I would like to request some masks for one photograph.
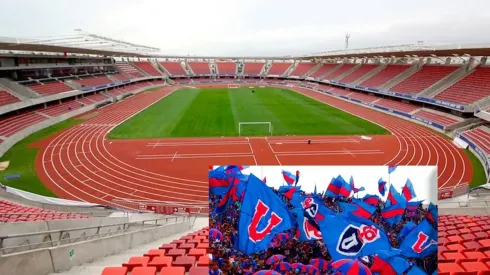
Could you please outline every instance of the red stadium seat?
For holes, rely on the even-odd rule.
[[[209,269],[208,267],[191,267],[189,271],[189,275],[208,275]]]
[[[128,268],[126,267],[108,267],[104,268],[101,274],[102,275],[126,275],[128,271]]]
[[[155,257],[149,262],[147,266],[157,267],[157,270],[161,270],[164,267],[170,267],[172,266],[173,258],[169,256],[158,256],[160,257]]]
[[[131,275],[156,275],[157,271],[156,267],[135,267],[131,273]]]
[[[185,269],[186,268],[178,266],[180,267],[163,267],[160,272],[160,274],[169,275],[184,275],[185,273]]]
[[[185,268],[186,272],[192,267],[195,266],[196,260],[196,258],[192,256],[180,256],[176,258],[172,265],[175,266],[181,266]]]
[[[136,267],[146,267],[148,263],[150,258],[148,257],[131,257],[128,263],[125,263],[121,266],[126,267],[127,267],[130,272]]]

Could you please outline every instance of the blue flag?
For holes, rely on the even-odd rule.
[[[395,165],[392,165],[388,166],[388,173],[390,174],[394,172],[396,170],[397,166]]]
[[[267,249],[274,235],[289,229],[293,227],[293,222],[288,209],[277,195],[266,185],[252,173],[249,177],[240,212],[239,227],[239,234],[238,249],[246,254],[250,254]]]
[[[406,208],[406,204],[403,200],[402,202],[384,208],[382,212],[381,211],[381,215],[385,221],[386,220],[391,225],[398,223],[402,218]]]
[[[322,236],[319,225],[319,221],[324,220],[326,216],[334,215],[333,211],[332,211],[326,207],[321,199],[316,196],[296,196],[290,203],[296,208],[292,211],[296,214],[296,220],[298,225],[299,237],[300,241],[306,241],[322,239]]]
[[[390,250],[391,246],[388,238],[382,229],[378,228],[375,224],[370,221],[364,219],[351,217],[349,219],[339,216],[326,216],[324,220],[319,221],[321,232],[323,236],[329,236],[323,239],[333,260],[348,259],[356,259],[360,257],[372,255],[381,250]]]
[[[382,197],[386,196],[385,195],[386,187],[386,181],[384,181],[381,177],[378,181],[378,190]]]
[[[421,269],[417,266],[415,264],[407,273],[407,275],[427,275],[427,273],[426,273]]]
[[[417,226],[414,222],[410,221],[405,224],[400,233],[398,236],[399,240],[401,240],[402,241],[405,237],[406,236]]]
[[[373,271],[377,271],[386,274],[392,274],[394,273],[398,275],[402,275],[410,266],[409,262],[403,258],[402,258],[400,254],[400,250],[394,249],[387,251],[379,251],[374,259],[373,263],[374,269],[372,268]],[[387,270],[385,269],[391,267],[392,270]]]
[[[230,186],[227,192],[223,196],[217,206],[211,214],[214,215],[221,213],[227,209],[234,202],[238,201],[243,197],[246,187],[248,180],[248,175],[241,174],[235,174],[229,177]]]
[[[229,190],[230,184],[228,180],[228,176],[225,171],[227,167],[223,166],[221,166],[217,168],[209,171],[209,183],[210,193],[212,194],[219,195],[223,195]]]
[[[427,216],[426,217],[431,223],[436,225],[438,220],[438,210],[436,206],[431,202],[429,205],[427,212]]]
[[[407,201],[409,201],[417,196],[416,195],[414,188],[413,187],[412,181],[411,183],[410,179],[407,179],[406,183],[402,190],[402,193],[406,200]]]
[[[438,246],[437,245],[437,231],[430,225],[425,218],[422,222],[407,235],[401,244],[400,249],[403,255],[410,258],[423,258],[432,254],[437,253]]]

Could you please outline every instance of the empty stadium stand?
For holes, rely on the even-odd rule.
[[[317,70],[312,74],[311,73],[310,77],[315,78],[319,78],[323,76],[328,73],[328,72],[340,64],[336,63],[329,63],[323,65]]]
[[[89,218],[89,216],[77,214],[60,212],[52,210],[49,210],[32,207],[25,206],[18,204],[5,200],[0,200],[0,223],[26,222],[43,221],[56,220],[79,219],[85,219]]]
[[[436,95],[434,98],[447,101],[452,102],[464,104],[471,104],[484,98],[490,96],[490,67],[477,67],[473,72]]]
[[[410,65],[387,65],[384,69],[379,72],[361,83],[359,85],[367,87],[370,87],[377,88],[388,82],[390,80],[401,74],[411,67]]]
[[[207,255],[209,251],[209,230],[207,227],[167,243],[149,250],[142,255],[130,257],[127,262],[123,263],[118,267],[107,267],[102,270],[101,275],[125,275],[129,274],[152,275],[182,275],[186,274],[195,275],[208,275],[210,259]]]
[[[14,96],[8,92],[0,89],[0,106],[2,106],[14,103],[20,101],[20,99]]]
[[[160,62],[160,63],[167,71],[170,75],[186,75],[186,73],[182,67],[181,63],[179,62],[172,62],[168,61],[166,62]]]
[[[37,123],[47,119],[48,118],[36,112],[32,111],[27,111],[29,112],[25,112],[18,114],[12,114],[0,117],[0,136],[8,137],[14,134],[19,131]]]
[[[390,90],[402,93],[413,94],[417,94],[423,91],[442,79],[461,67],[455,66],[426,65],[425,65],[419,69],[419,70],[391,88]]]
[[[193,72],[196,74],[211,74],[208,62],[189,62],[188,64]]]
[[[490,155],[490,131],[489,127],[481,126],[467,131],[463,133],[464,136],[469,139],[482,149],[488,155]]]
[[[330,73],[323,79],[332,80],[346,72],[354,67],[358,65],[358,64],[345,63],[339,68],[331,73]]]
[[[488,275],[490,268],[490,235],[487,233],[490,228],[490,216],[478,216],[440,215],[438,225],[438,275],[468,275],[472,274],[479,275]]]
[[[373,95],[361,93],[359,92],[353,92],[348,96],[351,98],[359,100],[364,102],[371,103],[372,103],[380,99],[379,97]]]
[[[396,110],[407,113],[411,113],[415,111],[420,109],[421,107],[407,103],[402,102],[386,98],[382,98],[376,102],[376,105],[382,106],[391,109]]]
[[[329,91],[333,94],[346,96],[350,96],[348,95],[355,93],[352,91],[340,88],[334,88]]]
[[[147,74],[151,76],[162,76],[162,73],[155,68],[151,62],[134,62],[135,66],[142,70]]]
[[[236,74],[236,63],[232,62],[219,62],[215,63],[217,64],[219,74]]]
[[[79,80],[73,80],[78,83],[84,87],[90,87],[108,84],[112,83],[113,81],[106,76],[104,75],[105,76],[100,76],[85,78],[83,78]]]
[[[451,115],[449,114],[441,113],[434,111],[433,111],[420,110],[413,114],[413,115],[433,122],[438,123],[446,127],[452,125],[461,121],[455,117],[450,117]]]
[[[296,67],[291,73],[290,76],[296,76],[300,77],[306,74],[307,73],[317,65],[318,64],[312,63],[299,63]]]
[[[137,69],[127,62],[117,62],[116,61],[115,66],[118,70],[124,74],[125,74],[132,78],[140,78],[145,76],[137,70]]]
[[[380,65],[374,64],[363,64],[358,69],[339,80],[339,82],[347,83],[351,83],[370,72]]]
[[[270,68],[267,74],[270,75],[283,75],[286,71],[292,64],[293,63],[272,63]]]
[[[51,83],[38,84],[30,85],[27,87],[41,95],[45,96],[50,95],[66,92],[74,90],[74,89],[62,82],[53,82]]]
[[[261,72],[263,68],[265,63],[261,62],[256,62],[258,63],[252,62],[245,62],[244,65],[244,69],[243,73],[245,74],[252,75],[259,75]]]
[[[122,74],[112,74],[111,76],[115,79],[120,80],[118,81],[122,81],[129,80],[130,78]]]

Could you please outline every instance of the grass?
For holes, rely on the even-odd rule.
[[[249,88],[231,89],[182,89],[171,94],[117,127],[109,134],[109,138],[143,138],[188,137],[197,136],[204,137],[229,136],[238,136],[238,122],[271,122],[273,127],[273,135],[369,135],[390,134],[387,130],[377,125],[292,91],[266,87],[268,88],[255,88],[255,94]],[[263,136],[268,135],[267,126],[262,125],[252,126],[248,125],[242,128],[242,134],[250,136]]]
[[[482,164],[475,154],[468,149],[464,149],[465,152],[469,158],[472,164],[473,170],[473,175],[472,180],[470,184],[470,188],[473,188],[487,183],[486,180],[486,176],[484,168]]]
[[[27,147],[32,143],[39,141],[52,135],[64,129],[68,128],[81,122],[83,120],[77,119],[69,119],[34,133],[16,144],[0,159],[0,161],[10,161],[9,167],[4,171],[0,171],[0,179],[8,175],[19,174],[22,176],[18,179],[2,180],[2,184],[30,192],[51,197],[56,197],[56,195],[46,188],[37,176],[35,170],[35,161],[39,148]]]

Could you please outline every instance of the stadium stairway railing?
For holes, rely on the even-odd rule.
[[[8,239],[17,238],[24,236],[44,236],[42,242],[50,247],[36,249],[22,252],[9,254],[1,256],[0,267],[2,271],[2,275],[27,274],[45,275],[50,273],[67,271],[74,267],[103,258],[110,255],[175,234],[185,232],[191,227],[193,222],[190,217],[162,217],[164,218],[144,221],[136,224],[128,223],[124,223],[116,225],[112,224],[100,226],[59,230],[55,230],[26,234],[20,234],[8,237]],[[88,233],[82,234],[78,233],[78,237],[73,237],[69,234],[85,230]],[[110,231],[109,228],[118,229]]]

